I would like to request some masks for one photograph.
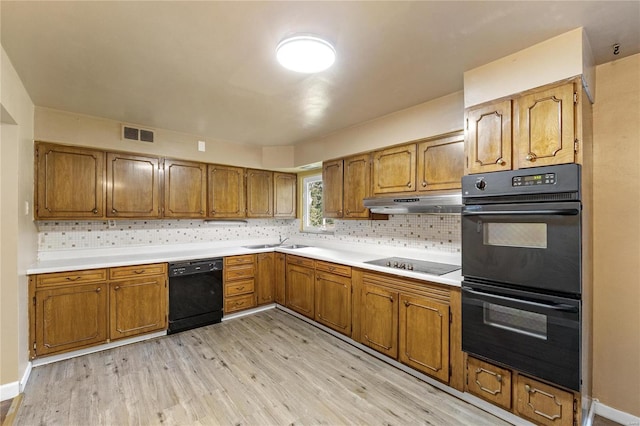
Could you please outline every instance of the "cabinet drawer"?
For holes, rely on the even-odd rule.
[[[73,284],[79,284],[102,281],[107,281],[107,269],[93,269],[91,270],[85,270],[79,271],[42,274],[36,276],[36,287],[40,288],[44,287]]]
[[[223,272],[224,272],[224,278],[225,282],[228,281],[239,280],[237,279],[253,278],[255,275],[255,267],[254,263],[249,265],[244,265],[233,267],[225,268]]]
[[[467,372],[466,391],[479,397],[502,407],[508,410],[511,408],[511,371],[502,368],[482,361],[469,356],[467,364]]]
[[[326,262],[320,261],[316,261],[316,270],[344,276],[351,277],[351,267],[343,265]]]
[[[255,283],[253,279],[248,280],[234,281],[233,282],[225,284],[225,297],[227,297],[249,293],[253,293],[255,288]]]
[[[255,255],[250,254],[248,255],[244,255],[225,257],[224,260],[224,266],[226,267],[230,266],[239,265],[251,264],[255,262]]]
[[[113,280],[116,279],[122,279],[133,278],[152,275],[163,275],[167,273],[167,263],[160,263],[158,264],[148,264],[114,268],[109,269],[109,278]]]
[[[237,311],[254,307],[256,306],[256,303],[254,294],[249,294],[247,295],[238,296],[225,299],[224,308],[224,313],[227,314]]]
[[[516,413],[521,416],[527,418],[540,425],[553,426],[572,426],[574,417],[574,397],[572,393],[521,375],[516,376],[514,390],[516,396],[515,401],[515,405]]]
[[[301,266],[314,269],[314,261],[315,260],[302,257],[290,255],[287,255],[287,263],[290,264]]]

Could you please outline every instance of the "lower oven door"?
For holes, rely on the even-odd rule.
[[[462,345],[465,352],[499,363],[573,390],[580,391],[580,328],[581,312],[579,300],[538,294],[524,291],[508,289],[482,284],[469,283],[464,281],[462,291]]]

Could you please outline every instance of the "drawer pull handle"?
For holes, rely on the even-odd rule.
[[[241,287],[237,287],[237,290],[242,290],[246,287],[243,286],[239,286]]]
[[[136,274],[141,274],[145,272],[145,271],[143,268],[142,270],[138,270],[132,271]]]
[[[73,278],[71,277],[67,277],[65,278],[69,281],[77,281],[81,279],[83,277],[79,276],[77,276]]]
[[[502,376],[499,374],[496,375],[496,380],[500,383],[502,383]]]
[[[531,389],[530,385],[525,385],[525,390],[527,393],[531,393]]]

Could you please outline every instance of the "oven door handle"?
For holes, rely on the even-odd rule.
[[[526,305],[538,307],[546,309],[550,309],[564,312],[575,313],[579,312],[578,307],[576,306],[561,303],[557,304],[547,304],[543,303],[535,302],[503,296],[492,293],[488,293],[480,291],[475,290],[464,286],[464,290],[475,295],[482,296],[504,300]]]
[[[492,216],[515,215],[579,215],[579,209],[542,209],[540,210],[514,210],[492,211],[463,211],[461,215],[468,216]]]

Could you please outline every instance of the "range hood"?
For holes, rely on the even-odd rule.
[[[364,204],[372,213],[387,214],[431,214],[454,213],[460,213],[462,206],[462,199],[460,190],[455,192],[443,193],[430,195],[408,196],[370,197],[363,200]]]

